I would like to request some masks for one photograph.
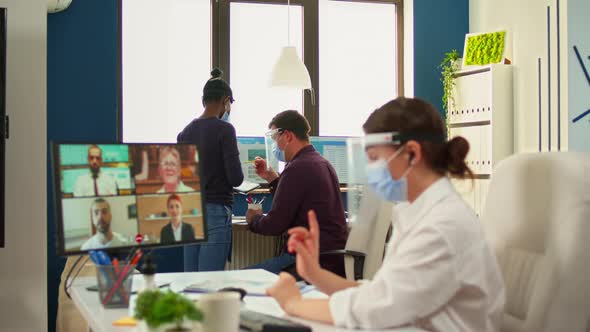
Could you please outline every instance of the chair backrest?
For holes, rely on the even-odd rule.
[[[365,190],[362,196],[357,217],[350,224],[350,230],[345,249],[361,252],[366,255],[364,263],[363,274],[363,279],[371,279],[382,264],[385,247],[385,242],[388,230],[392,223],[392,216],[393,204],[385,202],[379,198],[370,190]],[[354,262],[352,257],[345,256],[345,270],[347,279],[354,280]]]
[[[563,152],[550,153],[536,153],[515,155],[499,163],[493,174],[482,219],[490,245],[495,251],[506,285],[506,301],[502,332],[537,331],[589,331],[590,309],[590,154]]]

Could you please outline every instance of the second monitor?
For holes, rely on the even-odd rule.
[[[348,182],[347,151],[346,141],[349,137],[320,137],[312,136],[309,141],[319,153],[330,162],[336,171],[340,183],[344,184]],[[245,180],[257,183],[264,183],[266,182],[255,173],[254,166],[254,159],[258,156],[266,159],[266,154],[265,141],[264,137],[238,137],[237,139],[241,162]],[[279,172],[285,166],[279,165]]]

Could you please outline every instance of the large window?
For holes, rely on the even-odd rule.
[[[319,0],[319,85],[320,89],[319,132],[320,136],[350,136],[362,134],[362,124],[373,110],[397,96],[396,55],[396,9],[394,3],[374,3],[370,4],[358,2]]]
[[[120,102],[122,127],[122,138],[124,142],[176,142],[176,136],[192,119],[202,112],[202,88],[209,77],[211,65],[211,27],[210,0],[121,0],[120,22],[121,36],[121,83],[122,93]]]
[[[270,119],[281,110],[292,109],[303,111],[302,91],[273,88],[269,86],[272,68],[280,53],[282,48],[287,45],[287,10],[286,5],[277,5],[253,3],[230,3],[230,51],[231,85],[237,102],[232,106],[232,121],[239,136],[262,136],[266,130]],[[290,10],[291,18],[290,40],[292,46],[296,46],[301,56],[303,47],[302,8],[298,6],[291,6]]]
[[[290,42],[287,41],[287,0],[171,0],[162,2],[153,0],[121,0],[121,123],[122,139],[127,142],[166,142],[175,141],[177,133],[202,111],[201,99],[203,86],[213,66],[221,67],[234,92],[235,102],[232,106],[232,121],[239,136],[261,136],[266,130],[268,123],[275,114],[286,109],[295,109],[302,112],[312,124],[312,135],[335,136],[361,135],[361,125],[371,111],[402,93],[401,36],[401,0],[290,0]],[[288,44],[296,47],[309,70],[317,102],[313,105],[310,93],[269,87],[271,71],[281,49]]]

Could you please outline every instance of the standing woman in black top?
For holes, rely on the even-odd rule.
[[[191,122],[178,134],[177,141],[181,143],[191,143],[196,144],[199,150],[201,170],[201,190],[205,196],[208,242],[203,244],[184,247],[184,271],[208,271],[223,270],[231,251],[232,231],[233,187],[239,186],[243,180],[243,176],[238,149],[235,129],[229,121],[231,106],[234,100],[232,91],[228,83],[221,78],[222,71],[215,67],[211,73],[211,77],[204,86],[202,99],[204,110],[202,114]]]

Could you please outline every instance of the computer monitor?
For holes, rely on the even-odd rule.
[[[346,184],[348,179],[348,168],[347,164],[348,160],[346,149],[346,141],[348,137],[325,137],[312,136],[309,141],[319,153],[330,162],[336,171],[338,177],[338,181],[342,184]],[[264,137],[259,137],[251,136],[249,137],[243,136],[238,138],[238,150],[240,153],[240,161],[242,164],[242,172],[244,172],[244,180],[257,183],[265,184],[267,182],[257,175],[254,169],[254,159],[258,156],[266,159],[266,149]],[[278,170],[280,172],[285,168],[285,163],[279,161]]]
[[[257,175],[254,168],[254,159],[258,156],[266,159],[266,149],[264,137],[237,137],[238,149],[240,154],[239,156],[245,181],[263,184],[267,182]]]
[[[346,184],[348,181],[348,169],[347,162],[348,164],[347,149],[347,141],[348,137],[310,137],[310,142],[314,147],[323,157],[329,161],[334,168],[341,184]]]
[[[346,141],[348,137],[316,137],[312,136],[309,141],[319,153],[330,162],[336,171],[340,184],[346,184],[348,178],[347,155],[347,150]],[[237,137],[240,159],[245,180],[251,182],[264,184],[267,182],[255,174],[253,163],[256,155],[266,159],[266,149],[264,137]],[[285,163],[279,161],[278,166],[279,173],[284,169]]]
[[[52,155],[58,255],[73,255],[96,249],[111,251],[123,251],[137,246],[148,247],[172,246],[207,241],[204,197],[200,190],[199,152],[195,144],[112,144],[52,143]]]

